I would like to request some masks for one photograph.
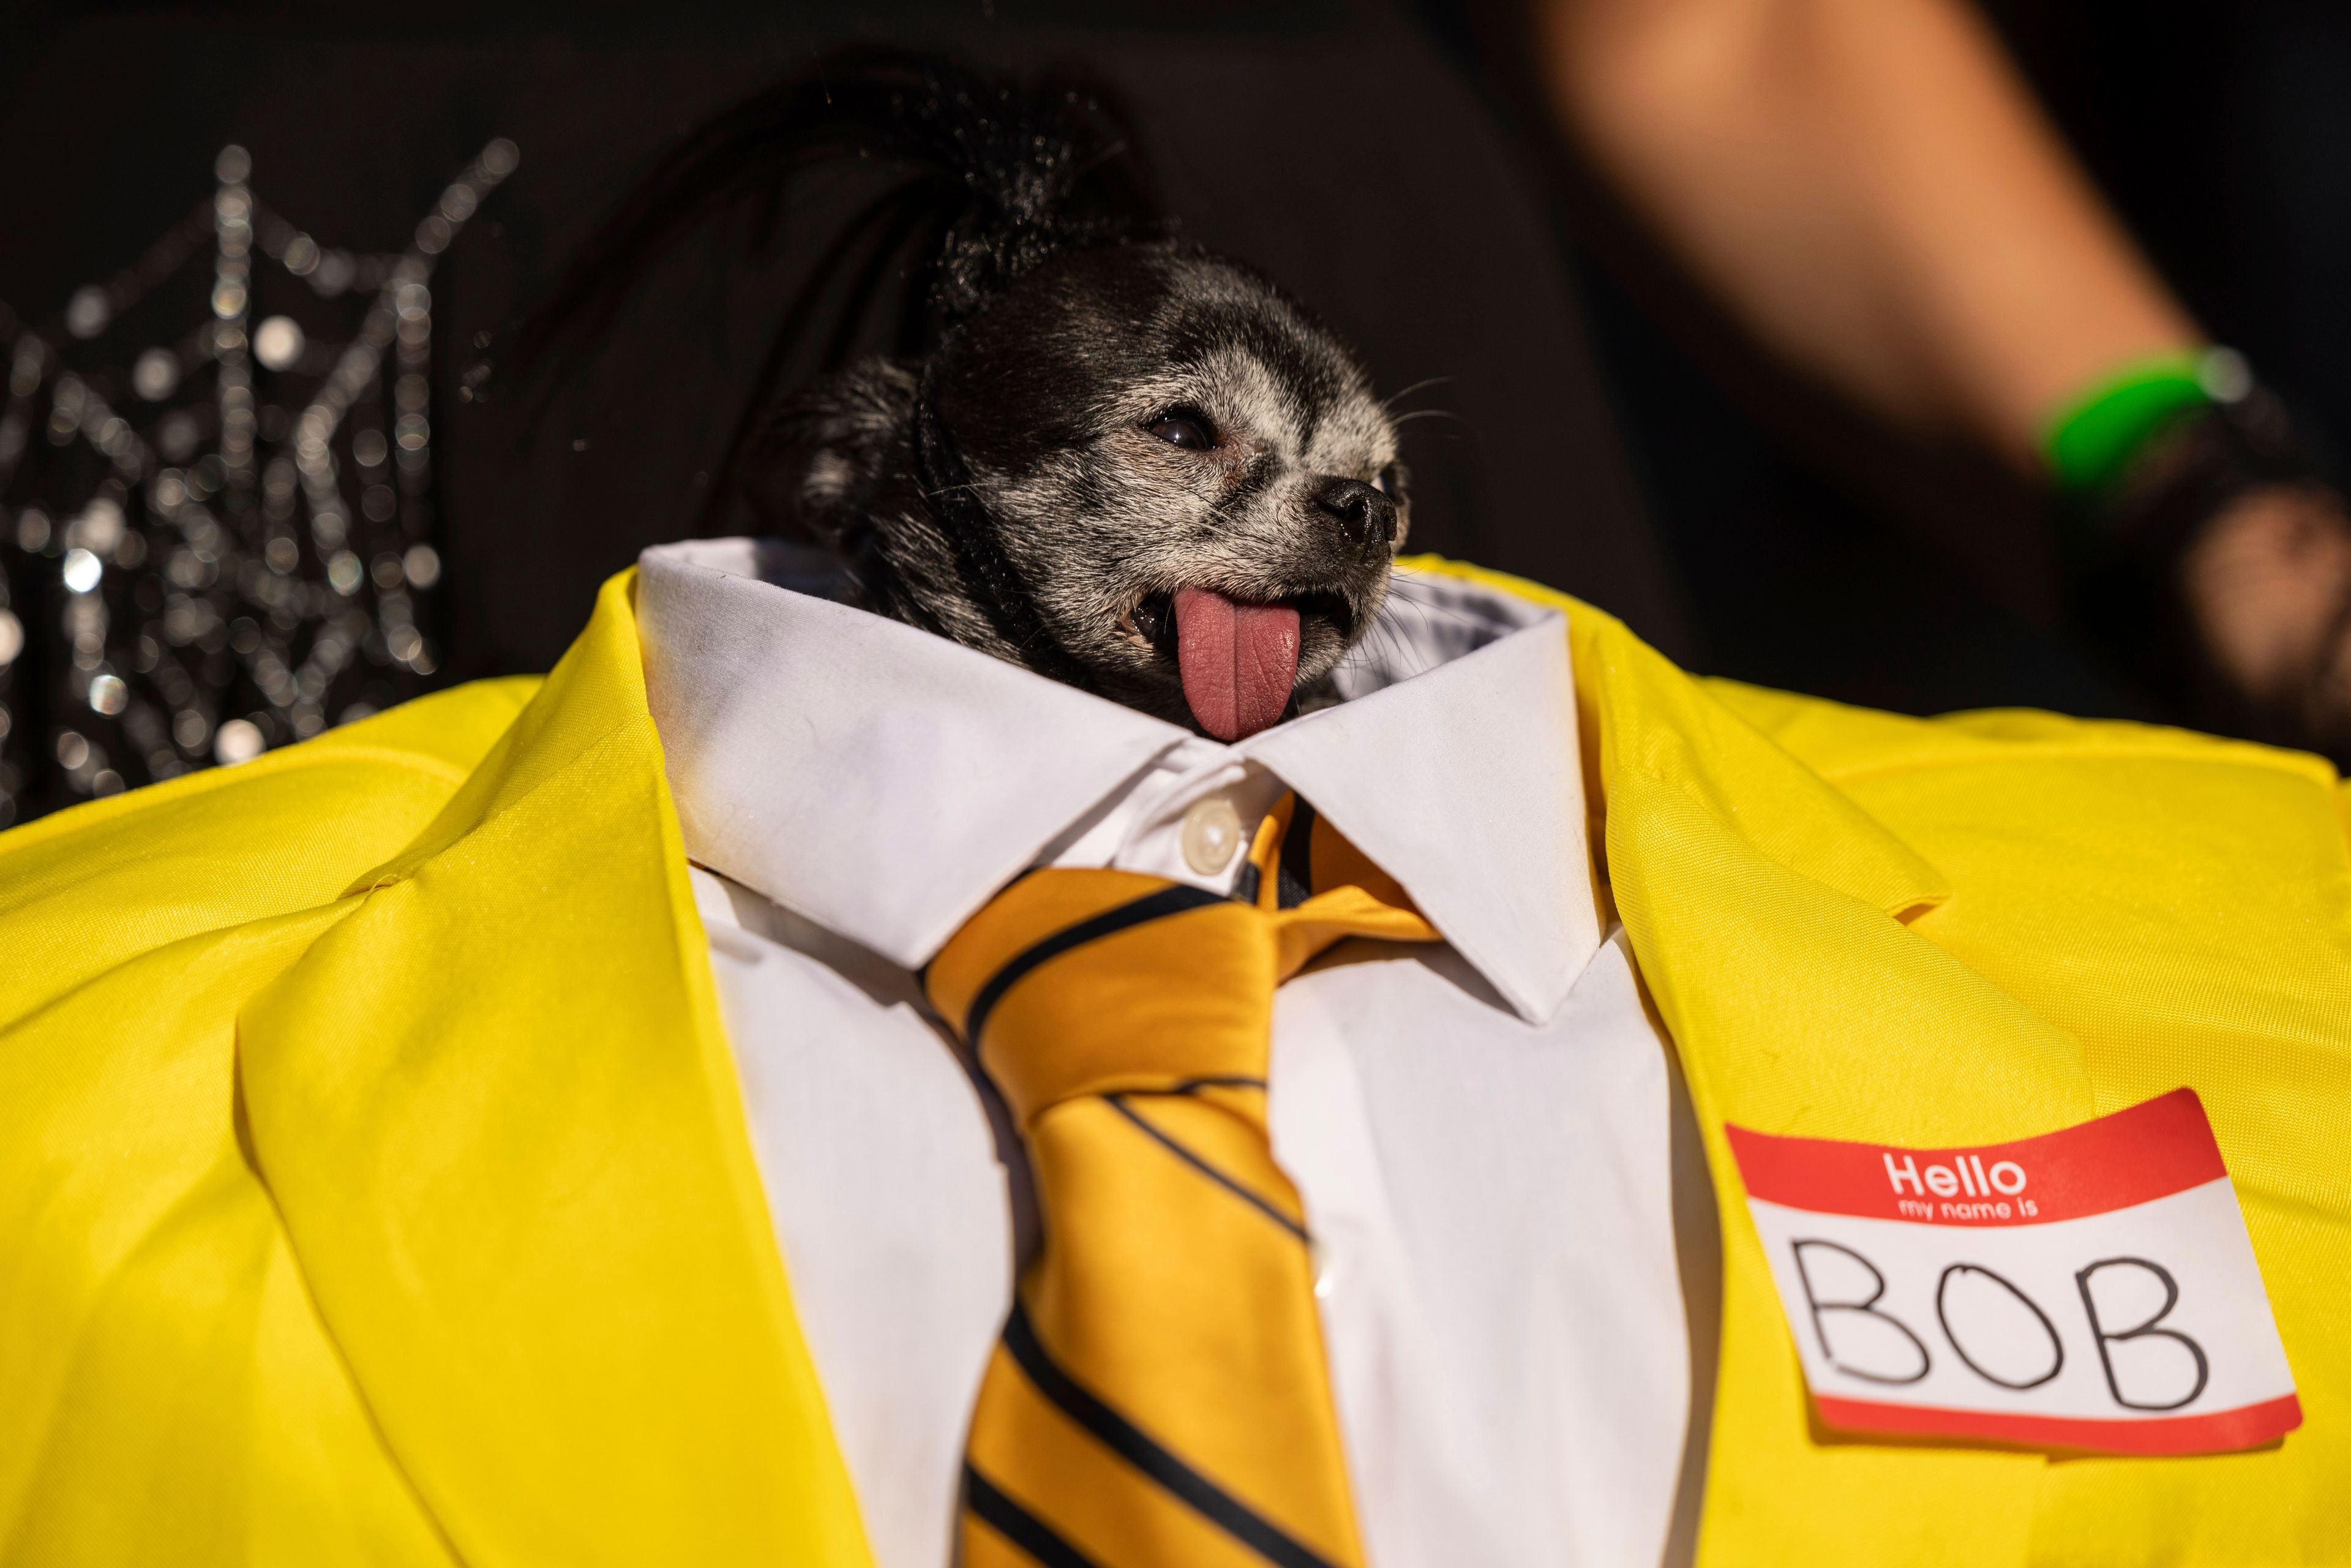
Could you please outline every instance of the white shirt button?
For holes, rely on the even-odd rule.
[[[1205,876],[1217,874],[1229,865],[1240,844],[1241,826],[1238,811],[1230,801],[1218,796],[1196,801],[1186,813],[1181,832],[1181,846],[1186,862],[1195,873]]]

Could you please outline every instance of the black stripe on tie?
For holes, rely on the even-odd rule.
[[[1214,1166],[1204,1157],[1128,1107],[1120,1092],[1102,1096],[1113,1110],[1196,1171],[1259,1210],[1301,1241],[1311,1241],[1308,1232],[1258,1193]]]
[[[1277,880],[1277,902],[1280,908],[1295,908],[1312,894],[1311,831],[1315,817],[1313,808],[1302,798],[1293,796],[1293,811],[1280,847]]]
[[[1011,986],[1039,966],[1091,941],[1135,925],[1193,909],[1227,902],[1219,895],[1179,883],[1118,906],[1043,939],[1015,956],[981,988],[968,1009],[963,1032],[966,1043],[977,1051],[987,1018]]]
[[[995,1486],[967,1462],[964,1472],[965,1505],[976,1516],[1046,1568],[1099,1568],[1093,1560],[1084,1555],[1044,1522]]]
[[[1191,1095],[1205,1088],[1233,1088],[1266,1091],[1269,1086],[1265,1079],[1242,1075],[1205,1075],[1181,1081],[1162,1091],[1124,1091],[1121,1092],[1138,1094],[1166,1093]]]
[[[1205,1478],[1071,1378],[1047,1354],[1027,1316],[1024,1304],[1017,1296],[1002,1335],[1007,1349],[1045,1398],[1139,1470],[1238,1541],[1280,1568],[1336,1568],[1332,1563]]]

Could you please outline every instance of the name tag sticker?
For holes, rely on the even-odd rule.
[[[2294,1383],[2234,1193],[2201,1103],[2187,1088],[2046,1136],[1976,1148],[1927,1149],[1768,1135],[1730,1124],[1727,1131],[1821,1420],[1838,1431],[1994,1441],[2034,1448],[2137,1455],[2179,1455],[2242,1449],[2275,1440],[2303,1421]]]

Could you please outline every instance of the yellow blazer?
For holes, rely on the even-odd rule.
[[[626,573],[551,676],[462,686],[260,759],[76,808],[0,838],[0,1563],[863,1564],[871,1562],[763,1206],[645,694]],[[1426,560],[1569,610],[1599,876],[1686,1064],[1724,1218],[1724,1324],[1700,1555],[1713,1564],[2339,1563],[2351,1553],[2351,871],[2342,787],[2317,758],[2146,727],[2005,712],[1918,722],[1682,674],[1605,614],[1533,587]],[[2269,1449],[2193,1459],[2065,1458],[1985,1448],[1836,1440],[1810,1424],[1800,1373],[1720,1126],[1944,1146],[2003,1141],[2066,1125],[2186,1083],[2200,1092],[2234,1176],[2307,1419]]]

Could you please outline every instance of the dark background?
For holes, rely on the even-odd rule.
[[[1001,62],[1086,61],[1129,97],[1186,233],[1267,267],[1363,348],[1384,391],[1408,388],[1416,544],[1549,580],[1614,611],[1674,657],[1698,669],[1910,712],[2022,702],[2081,713],[2160,716],[2068,629],[2036,499],[1971,455],[1909,444],[1771,366],[1699,299],[1529,114],[1491,41],[1447,7],[1346,0],[1207,1],[1180,8],[1021,2],[449,5],[400,6],[80,5],[25,10],[0,41],[0,298],[30,321],[52,318],[76,286],[110,275],[206,192],[218,148],[245,144],[261,198],[324,241],[360,250],[397,250],[449,176],[493,134],[517,141],[523,164],[460,236],[435,275],[436,457],[444,577],[432,612],[448,680],[548,666],[583,622],[595,584],[646,544],[703,528],[702,493],[800,252],[746,264],[716,231],[678,258],[626,315],[610,349],[534,420],[510,398],[459,405],[456,378],[666,137],[848,38],[956,47]],[[2016,0],[1993,13],[2091,169],[2201,319],[2294,401],[2324,442],[2351,430],[2351,16],[2339,6],[2280,0],[2189,6],[2101,0]],[[820,235],[854,176],[810,192],[787,227]]]

